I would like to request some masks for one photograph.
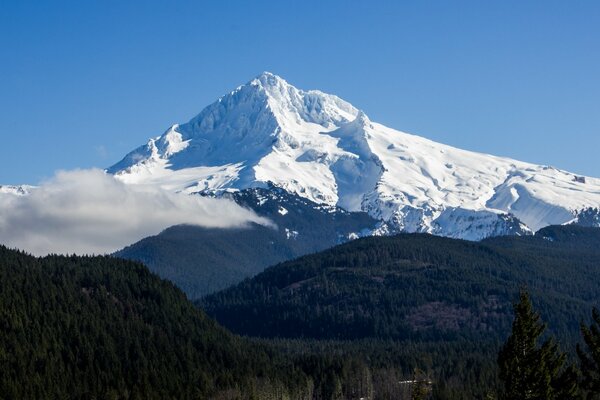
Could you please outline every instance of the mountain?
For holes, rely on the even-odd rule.
[[[579,323],[598,302],[600,295],[600,229],[574,226],[553,226],[542,229],[534,236],[493,238],[478,243],[423,234],[402,234],[395,236],[362,238],[316,254],[306,256],[271,267],[255,277],[227,290],[208,296],[198,303],[215,319],[234,332],[248,336],[350,340],[370,338],[390,340],[446,343],[462,339],[472,343],[487,343],[501,340],[508,335],[512,318],[512,303],[521,287],[528,288],[544,320],[548,322],[552,332],[571,344],[579,339]]]
[[[462,150],[389,128],[369,120],[366,114],[340,98],[316,90],[304,91],[296,88],[277,76],[266,72],[216,101],[187,123],[174,125],[163,134],[130,153],[107,170],[126,183],[159,185],[170,190],[214,195],[251,188],[278,187],[318,204],[340,207],[350,212],[363,211],[383,223],[376,233],[421,232],[473,240],[508,234],[524,235],[548,225],[578,221],[578,215],[600,205],[600,180],[571,173],[554,168]]]
[[[34,188],[33,186],[25,185],[20,185],[16,186],[12,185],[0,185],[0,194],[24,195],[27,195]]]
[[[142,262],[158,275],[175,283],[193,300],[225,288],[261,272],[268,266],[306,254],[317,252],[354,238],[370,234],[377,226],[377,221],[362,212],[349,213],[338,207],[324,207],[281,189],[273,187],[269,189],[255,188],[227,194],[230,198],[243,206],[254,210],[260,215],[268,218],[277,225],[277,229],[256,224],[241,228],[231,229],[206,228],[195,226],[174,226],[155,236],[146,238],[115,253],[115,256]]]
[[[322,400],[367,398],[376,400],[410,398],[414,366],[426,367],[432,358],[436,360],[437,373],[428,376],[436,380],[436,390],[451,387],[454,399],[466,399],[493,386],[494,369],[482,368],[487,361],[468,344],[461,346],[458,360],[455,354],[449,358],[446,348],[400,346],[393,343],[355,342],[261,341],[238,337],[225,330],[187,300],[181,291],[151,273],[142,264],[105,257],[51,256],[38,258],[0,246],[0,399],[181,399],[220,400],[282,399]],[[464,372],[475,367],[475,373]],[[463,397],[455,396],[458,389]]]
[[[597,283],[600,278],[600,230],[572,225],[547,227],[530,236],[503,236],[475,242],[418,234],[362,238],[313,255],[309,255],[268,268],[264,272],[233,287],[202,299],[196,303],[228,328],[240,334],[257,337],[290,353],[327,354],[334,353],[346,357],[359,354],[376,364],[390,362],[404,366],[403,371],[410,371],[416,364],[434,382],[432,399],[478,399],[499,397],[493,393],[498,386],[497,353],[510,333],[513,316],[512,303],[517,300],[520,287],[526,286],[537,309],[548,326],[548,332],[559,339],[562,350],[575,358],[575,344],[581,341],[578,324],[589,319],[590,310],[599,303],[600,293]],[[395,393],[381,398],[412,398]],[[372,376],[390,376],[384,371],[378,371]]]

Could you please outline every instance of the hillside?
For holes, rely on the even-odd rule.
[[[511,237],[490,239],[480,243],[444,238],[423,234],[403,234],[391,237],[363,238],[328,250],[274,266],[234,287],[205,298],[201,304],[209,314],[234,332],[246,335],[265,337],[339,339],[371,338],[420,341],[438,341],[465,340],[482,342],[504,338],[509,329],[512,310],[511,305],[520,286],[528,287],[551,331],[573,343],[578,337],[578,325],[600,298],[600,229],[572,226],[545,228],[532,237]]]
[[[152,274],[140,264],[108,257],[51,256],[39,259],[0,246],[0,392],[4,398],[195,398],[203,399],[266,398],[276,392],[293,398],[332,399],[370,395],[375,399],[410,398],[410,387],[403,384],[418,366],[433,383],[434,399],[475,399],[495,390],[495,353],[508,331],[511,316],[510,305],[519,282],[528,283],[535,303],[553,332],[573,343],[580,317],[585,317],[598,298],[598,229],[571,226],[547,228],[532,237],[496,238],[477,243],[419,234],[361,239],[267,269],[257,277],[204,300],[208,310],[236,332],[279,339],[244,339],[234,336],[193,306],[179,289]]]
[[[158,235],[146,238],[115,253],[117,257],[143,262],[149,269],[163,278],[171,280],[193,300],[225,288],[263,271],[268,266],[303,255],[323,250],[363,234],[365,230],[375,229],[376,222],[365,213],[350,213],[335,207],[321,207],[301,197],[271,187],[271,189],[249,189],[229,195],[239,204],[250,209],[272,221],[277,225],[276,229],[256,224],[243,228],[217,229],[192,226],[177,226],[169,228]]]
[[[261,389],[298,393],[307,388],[306,374],[294,370],[291,363],[276,358],[262,347],[250,344],[226,331],[187,301],[183,293],[171,284],[158,278],[141,265],[108,257],[70,257],[54,256],[35,258],[0,246],[0,399],[97,398],[161,399],[170,398],[205,399],[242,392],[247,399]]]
[[[211,400],[334,400],[367,397],[377,400],[410,398],[411,386],[401,383],[410,378],[415,365],[427,365],[425,352],[438,353],[438,348],[405,349],[388,342],[387,348],[367,343],[320,343],[249,340],[233,335],[188,301],[183,293],[169,282],[161,280],[141,264],[108,257],[51,256],[38,258],[0,246],[0,399],[188,399]],[[474,374],[477,384],[490,382],[490,371]],[[473,359],[473,354],[463,351],[464,365]],[[480,361],[482,356],[475,354],[474,359]]]

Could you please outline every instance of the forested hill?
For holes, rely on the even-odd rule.
[[[512,304],[520,287],[527,286],[551,332],[571,342],[579,338],[578,325],[600,298],[600,229],[572,226],[547,227],[533,237],[513,237],[492,239],[477,243],[419,234],[403,234],[392,237],[373,237],[361,239],[269,268],[257,276],[229,289],[207,297],[200,304],[221,323],[235,332],[247,335],[267,337],[297,337],[326,339],[389,338],[399,340],[499,340],[508,334],[512,315]]]
[[[495,358],[497,347],[507,336],[512,318],[511,304],[520,285],[526,284],[550,331],[570,340],[568,347],[578,338],[577,326],[599,299],[600,233],[576,227],[551,227],[530,238],[498,238],[476,243],[418,234],[363,239],[279,265],[231,289],[205,299],[204,307],[237,332],[267,337],[347,339],[368,338],[354,342],[284,340],[249,341],[229,333],[186,299],[180,289],[150,273],[142,264],[106,257],[52,256],[37,258],[0,246],[0,399],[22,398],[240,399],[280,397],[325,399],[371,397],[378,399],[396,398],[415,367],[423,368],[433,383],[434,399],[478,399],[495,387]]]
[[[153,275],[142,264],[106,257],[74,257],[53,256],[37,258],[0,246],[0,399],[98,398],[147,399],[187,398],[208,399],[219,393],[253,395],[261,386],[274,387],[283,392],[304,389],[305,376],[288,365],[284,369],[270,352],[230,334],[190,303],[179,289]]]
[[[143,239],[115,253],[119,257],[142,262],[153,272],[175,283],[192,299],[196,299],[238,283],[244,279],[260,273],[267,267],[302,255],[320,251],[346,241],[365,229],[373,229],[377,222],[365,213],[359,212],[350,213],[338,208],[325,207],[272,187],[268,189],[251,189],[229,194],[231,198],[244,207],[252,209],[258,214],[269,219],[277,225],[277,229],[251,223],[247,228],[210,228],[183,225],[171,227],[157,235]]]
[[[107,257],[73,257],[53,256],[37,258],[0,246],[0,399],[168,399],[243,400],[290,399],[296,400],[371,399],[410,398],[411,386],[403,383],[412,376],[413,367],[419,363],[420,354],[403,354],[401,359],[386,352],[374,362],[362,350],[367,343],[359,343],[351,349],[328,347],[324,350],[306,343],[252,342],[230,334],[193,305],[174,285],[155,276],[141,264]],[[491,379],[477,379],[487,384]]]

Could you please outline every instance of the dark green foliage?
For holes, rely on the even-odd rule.
[[[295,360],[296,364],[301,365],[304,372],[314,378],[314,389],[328,391],[334,384],[334,377],[341,382],[343,393],[350,394],[354,392],[354,388],[367,388],[372,385],[374,398],[387,400],[410,399],[414,388],[413,384],[415,367],[423,371],[422,377],[426,381],[431,380],[432,384],[426,384],[432,399],[463,400],[482,399],[490,389],[494,390],[496,376],[495,357],[499,343],[491,346],[465,341],[458,343],[432,342],[428,343],[400,342],[390,340],[368,339],[348,341],[325,341],[301,339],[255,339],[258,343],[267,344]]]
[[[550,399],[550,391],[551,387],[550,376],[543,362],[542,351],[538,347],[538,341],[546,327],[541,323],[539,314],[534,313],[533,308],[526,293],[522,293],[519,302],[514,306],[515,318],[513,323],[512,332],[499,354],[498,358],[499,370],[499,375],[504,384],[503,398],[509,400],[534,399]],[[552,342],[546,341],[542,347],[547,351]]]
[[[522,400],[526,399],[537,400],[562,400],[578,398],[577,378],[572,367],[565,369],[566,354],[560,352],[554,339],[548,338],[540,347],[537,343],[547,327],[541,321],[539,314],[535,313],[527,292],[520,292],[520,300],[514,307],[515,318],[513,322],[511,334],[499,353],[498,359],[499,369],[499,375],[504,384],[502,398],[508,400]]]
[[[510,333],[513,301],[522,286],[527,286],[536,300],[536,307],[549,325],[549,331],[571,351],[579,339],[579,321],[594,305],[600,295],[600,230],[573,226],[546,228],[534,237],[508,237],[491,239],[477,243],[418,234],[360,239],[317,254],[307,256],[272,267],[232,288],[207,297],[198,304],[228,328],[245,335],[299,340],[304,348],[316,346],[324,353],[332,351],[370,359],[371,370],[391,368],[407,380],[415,366],[425,370],[433,380],[432,397],[438,399],[472,399],[495,393],[498,385],[496,360],[501,344]],[[322,345],[324,339],[344,344]]]
[[[0,399],[99,398],[147,399],[188,398],[206,399],[225,390],[239,390],[246,397],[252,395],[256,382],[267,379],[270,383],[265,390],[280,386],[290,393],[298,393],[306,387],[306,376],[289,363],[279,360],[267,348],[249,344],[225,331],[189,302],[181,291],[168,282],[161,280],[139,264],[107,257],[74,257],[52,256],[39,259],[0,247]]]
[[[228,291],[207,298],[204,303],[211,311],[239,317],[239,331],[263,332],[268,339],[243,339],[228,333],[187,301],[185,295],[170,283],[160,280],[140,264],[104,257],[49,257],[38,259],[0,247],[0,398],[85,398],[316,399],[410,399],[415,387],[403,383],[412,379],[416,367],[432,382],[429,397],[442,400],[483,399],[497,390],[496,355],[511,326],[511,301],[522,284],[528,285],[536,300],[536,306],[554,333],[569,346],[577,335],[578,322],[599,297],[599,232],[570,226],[546,229],[543,236],[528,238],[500,238],[476,243],[419,235],[358,240],[328,251],[276,266]],[[554,394],[573,383],[573,371],[563,369],[563,358],[551,341],[543,359],[550,374]]]
[[[600,297],[600,240],[599,229],[575,227],[554,228],[556,238],[551,241],[543,236],[499,239],[477,243],[419,234],[405,234],[397,236],[361,239],[269,268],[262,273],[234,287],[207,297],[200,304],[221,323],[235,332],[246,335],[266,337],[297,337],[327,339],[353,339],[369,337],[402,340],[502,340],[510,329],[511,303],[521,285],[527,285],[538,301],[538,306],[557,336],[571,344],[577,342],[579,321]]]
[[[580,360],[580,367],[582,374],[582,386],[588,392],[587,399],[600,399],[600,314],[597,309],[593,309],[592,316],[592,323],[588,326],[582,323],[581,328],[582,336],[586,346],[586,350],[578,344],[577,349],[577,353]]]
[[[210,314],[233,331],[251,336],[272,337],[308,337],[322,339],[353,339],[369,337],[401,339],[423,338],[430,339],[485,336],[492,326],[509,326],[509,292],[497,268],[501,263],[504,271],[510,271],[510,266],[504,258],[477,244],[425,235],[401,235],[394,237],[368,238],[359,240],[273,267],[235,287],[205,298],[202,304]],[[490,274],[491,266],[497,270]]]
[[[325,343],[251,341],[230,334],[193,305],[174,285],[155,276],[140,264],[109,257],[74,257],[54,256],[35,258],[0,246],[0,399],[157,399],[264,400],[268,399],[319,400],[368,398],[380,400],[405,398],[398,381],[408,379],[404,373],[428,357],[429,348],[409,349],[390,343],[385,347],[371,343],[339,344]],[[412,354],[403,364],[398,362],[400,354]],[[368,347],[371,358],[363,350]]]

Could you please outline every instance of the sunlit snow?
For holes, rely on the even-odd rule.
[[[576,175],[554,168],[462,150],[389,128],[371,121],[364,113],[338,97],[317,91],[301,91],[272,73],[264,73],[207,107],[188,123],[171,127],[166,133],[132,152],[108,171],[126,183],[154,185],[173,191],[191,193],[266,186],[270,183],[317,203],[339,206],[350,211],[363,211],[385,221],[396,230],[429,232],[448,236],[475,239],[508,232],[515,223],[524,231],[535,230],[550,224],[560,224],[572,220],[578,210],[600,206],[600,180]],[[521,221],[511,221],[511,215]]]

